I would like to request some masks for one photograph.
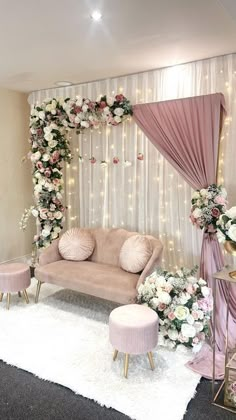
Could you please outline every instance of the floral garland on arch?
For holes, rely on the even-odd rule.
[[[211,184],[208,188],[194,191],[191,202],[192,204],[190,218],[192,224],[201,229],[205,229],[206,232],[211,233],[216,232],[218,227],[217,223],[221,215],[225,213],[227,204],[227,194],[226,190],[222,185],[218,186],[215,184]]]
[[[96,129],[105,124],[111,126],[115,126],[123,122],[128,116],[132,115],[132,107],[126,96],[119,94],[114,97],[108,97],[102,94],[95,102],[78,96],[73,100],[69,98],[50,99],[46,100],[40,105],[33,106],[31,110],[30,123],[30,135],[31,151],[29,155],[33,165],[33,178],[35,206],[25,210],[20,223],[20,227],[24,230],[26,228],[28,219],[32,213],[35,218],[36,216],[39,234],[34,237],[34,242],[38,248],[45,247],[58,237],[63,225],[65,208],[62,203],[63,185],[62,173],[63,161],[70,163],[72,156],[68,139],[67,139],[69,131],[75,129],[77,133],[81,133],[86,129]]]

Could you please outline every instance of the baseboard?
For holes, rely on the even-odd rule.
[[[30,264],[31,258],[31,254],[28,254],[18,257],[15,258],[10,260],[2,261],[1,260],[0,264],[11,263],[23,263]]]

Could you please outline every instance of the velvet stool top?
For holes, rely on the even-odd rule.
[[[109,335],[110,341],[115,350],[113,360],[117,359],[116,358],[119,351],[125,353],[124,375],[127,379],[128,372],[129,354],[138,354],[147,353],[151,368],[154,369],[154,364],[151,351],[156,347],[158,339],[158,317],[155,311],[145,306],[136,304],[131,304],[116,308],[111,313],[109,319]]]
[[[22,291],[24,296],[27,303],[29,303],[28,296],[26,290],[30,285],[31,282],[30,269],[28,265],[23,263],[13,263],[9,264],[4,264],[0,265],[0,301],[2,301],[4,293],[7,293],[7,309],[9,309],[10,305],[11,292],[18,292],[19,296],[21,296],[20,292]]]

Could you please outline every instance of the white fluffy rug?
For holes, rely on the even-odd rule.
[[[29,291],[30,304],[26,305],[17,295],[13,295],[10,312],[6,310],[6,302],[0,303],[0,359],[10,364],[31,372],[41,378],[66,386],[76,393],[94,400],[107,407],[111,407],[137,420],[152,420],[156,419],[175,420],[182,419],[189,401],[194,395],[200,376],[187,369],[184,365],[192,357],[191,353],[185,353],[170,351],[160,347],[153,353],[156,367],[155,371],[150,371],[147,355],[130,356],[129,376],[127,380],[123,376],[123,357],[120,353],[117,360],[113,363],[112,358],[113,350],[108,340],[108,317],[110,312],[115,306],[110,303],[82,296],[68,290],[64,290],[48,285],[42,285],[40,299],[37,305],[33,303],[34,294],[36,287],[34,281]]]

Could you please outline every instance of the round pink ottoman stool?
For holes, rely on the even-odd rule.
[[[115,360],[119,351],[125,353],[124,370],[124,375],[127,379],[128,374],[129,354],[138,354],[147,353],[152,371],[154,368],[154,364],[151,350],[153,350],[157,344],[158,338],[158,317],[155,311],[145,306],[136,304],[131,304],[116,308],[111,313],[109,319],[109,335],[110,341],[115,350],[113,356],[113,360]]]
[[[11,264],[4,264],[0,265],[0,302],[2,301],[4,293],[7,293],[7,309],[11,308],[10,307],[10,300],[12,292],[18,292],[19,296],[21,296],[20,292],[22,291],[26,301],[26,303],[29,303],[28,295],[27,294],[26,289],[30,284],[31,282],[30,269],[28,265],[23,263],[13,263]]]

